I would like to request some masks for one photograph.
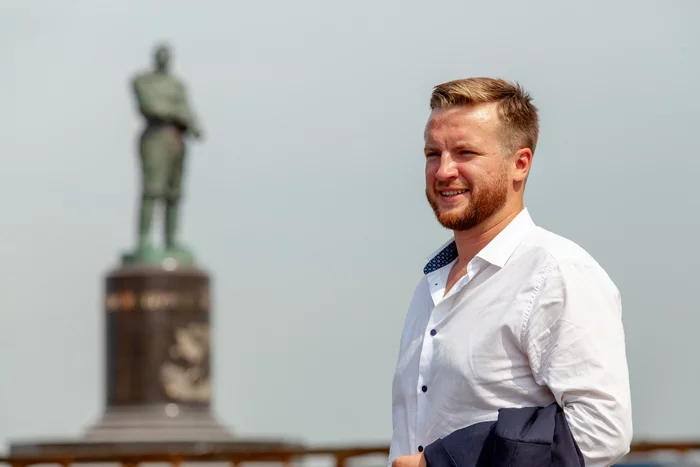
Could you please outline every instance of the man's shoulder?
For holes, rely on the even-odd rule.
[[[184,89],[185,85],[175,76],[168,74],[162,74],[151,71],[145,71],[133,75],[131,82],[135,85],[151,85],[156,84],[161,85],[165,84],[180,89]]]
[[[144,72],[139,72],[133,75],[131,79],[131,83],[138,84],[150,81],[153,77],[153,73],[149,71],[142,71]]]
[[[560,262],[574,262],[582,264],[590,263],[597,264],[595,260],[591,254],[579,244],[573,240],[539,226],[537,226],[526,238],[523,245],[540,251],[547,254],[553,261]]]
[[[582,246],[571,239],[538,226],[528,236],[523,243],[525,250],[531,253],[535,253],[547,263],[553,273],[557,273],[565,275],[575,271],[575,275],[583,278],[588,277],[602,280],[615,287],[614,283],[600,263],[595,259],[593,255]]]

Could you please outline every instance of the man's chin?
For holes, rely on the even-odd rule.
[[[460,202],[457,206],[455,203],[444,204],[440,199],[436,199],[433,197],[429,197],[428,199],[436,219],[440,225],[449,230],[463,230],[460,228],[463,223],[463,219],[469,212],[469,203]]]
[[[436,218],[439,224],[445,228],[451,230],[459,230],[459,226],[461,223],[462,217],[459,212],[441,212],[436,214]]]
[[[434,212],[436,219],[440,225],[449,230],[458,231],[465,231],[474,228],[477,222],[474,213],[467,207],[460,207],[446,210],[434,209]]]
[[[438,220],[443,219],[456,219],[460,218],[464,216],[467,210],[464,206],[456,207],[457,206],[445,207],[437,205],[436,215]]]

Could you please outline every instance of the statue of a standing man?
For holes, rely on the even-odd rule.
[[[139,217],[138,249],[128,260],[132,262],[159,262],[170,256],[180,262],[191,263],[194,258],[177,243],[178,213],[186,152],[185,137],[190,135],[196,138],[201,137],[201,130],[189,105],[184,84],[169,73],[171,58],[170,49],[165,45],[160,45],[155,50],[153,70],[137,75],[132,82],[132,87],[140,112],[145,120],[146,124],[139,141],[139,151],[142,179],[142,187]],[[154,249],[150,241],[151,225],[156,204],[164,205],[164,235],[165,251]]]

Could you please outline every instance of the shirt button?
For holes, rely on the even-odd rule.
[[[423,385],[421,389],[423,393],[427,392],[428,389],[427,386]]]
[[[435,336],[437,332],[435,329],[433,329],[430,331],[430,335],[432,336]]]
[[[424,450],[423,446],[418,446],[418,451],[421,452]]]

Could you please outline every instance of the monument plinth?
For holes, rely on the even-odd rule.
[[[136,248],[122,256],[122,265],[106,275],[104,300],[106,361],[105,370],[105,408],[100,419],[78,440],[46,442],[21,442],[10,444],[10,455],[31,457],[56,455],[142,453],[177,450],[182,453],[220,450],[235,451],[268,451],[300,448],[300,444],[274,440],[242,440],[217,421],[211,410],[213,382],[211,369],[210,276],[196,265],[195,255],[177,242],[177,235],[187,137],[201,138],[201,130],[188,103],[184,85],[169,73],[170,49],[160,45],[154,54],[155,70],[140,74],[132,80],[132,89],[145,124],[138,143],[138,157],[141,174],[141,184]],[[154,246],[150,239],[154,209],[163,207],[163,246]]]
[[[97,441],[118,440],[186,440],[231,441],[233,435],[215,420],[210,411],[212,399],[212,384],[210,368],[210,279],[204,271],[194,267],[176,267],[171,270],[162,267],[130,265],[115,270],[106,277],[105,297],[106,351],[106,410],[101,421],[87,431],[86,439]]]

